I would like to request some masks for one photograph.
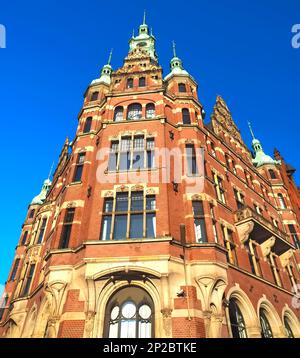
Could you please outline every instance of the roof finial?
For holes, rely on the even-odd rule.
[[[143,23],[144,26],[146,23],[146,10],[144,10]]]
[[[53,162],[49,172],[48,179],[49,180],[50,180],[50,176],[51,177],[54,166],[54,160]]]
[[[250,131],[251,134],[254,141],[255,138],[252,128],[250,121],[248,121],[248,124]]]
[[[177,57],[176,54],[176,44],[174,40],[172,41],[173,51],[173,57]]]
[[[109,55],[108,64],[109,66],[111,63],[113,51],[113,50],[112,48]]]

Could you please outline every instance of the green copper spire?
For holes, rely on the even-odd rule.
[[[92,84],[99,83],[104,83],[110,85],[111,81],[112,68],[111,64],[113,49],[111,49],[108,60],[107,64],[102,67],[100,78],[97,79],[92,81]]]
[[[255,138],[252,128],[251,124],[249,121],[248,124],[252,138],[252,147],[255,153],[255,158],[251,160],[256,167],[259,167],[266,164],[278,164],[281,163],[277,161],[271,158],[272,157],[264,153],[262,146],[259,140]]]
[[[155,38],[152,33],[152,28],[149,35],[149,28],[147,24],[146,23],[146,11],[144,11],[143,19],[143,23],[139,26],[139,31],[138,36],[135,36],[133,30],[133,34],[129,42],[130,52],[139,47],[142,48],[148,52],[151,58],[157,62],[158,59],[157,56],[155,48]]]
[[[167,80],[173,75],[178,75],[189,76],[191,77],[187,71],[185,69],[184,71],[182,60],[177,56],[176,49],[176,45],[175,41],[172,41],[172,45],[173,57],[171,60],[170,65],[170,71],[171,71],[165,78],[165,80]]]
[[[52,183],[49,178],[44,181],[44,182],[40,193],[32,200],[31,204],[36,205],[42,205],[44,202],[52,184]]]

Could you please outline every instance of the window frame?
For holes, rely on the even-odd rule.
[[[76,209],[75,207],[70,207],[72,208],[67,208],[65,214],[60,238],[59,249],[65,249],[69,248],[69,245],[72,232]]]
[[[86,157],[86,152],[80,152],[79,154],[78,152],[75,168],[74,170],[73,181],[71,182],[75,183],[79,183],[82,181],[82,177],[84,168],[84,164]]]
[[[92,117],[87,117],[85,120],[84,126],[83,128],[83,132],[81,133],[86,134],[87,134],[91,132],[92,123],[93,119]]]
[[[154,239],[157,237],[156,230],[156,215],[157,211],[156,206],[156,196],[151,194],[146,194],[142,191],[132,191],[130,192],[116,192],[116,195],[114,197],[104,198],[102,215],[100,236],[100,240],[103,241],[103,237],[104,221],[107,217],[110,217],[110,233],[105,237],[109,237],[110,241],[122,241],[131,240]],[[143,230],[141,237],[132,237],[132,232],[131,227],[133,224],[132,216],[136,218],[137,215],[142,215],[142,220]],[[117,219],[118,222],[120,216],[125,217],[126,215],[126,233],[125,237],[120,239],[115,237],[116,231],[115,225]],[[132,210],[133,197],[139,194],[142,198],[143,206],[141,209]],[[122,194],[123,194],[124,198],[126,193],[127,206],[126,210],[118,210],[117,205],[118,205],[118,201]],[[154,236],[148,236],[148,222],[152,217],[152,221]],[[111,211],[106,211],[105,207],[108,201],[112,201]],[[148,206],[149,200],[154,200],[154,208],[149,208]]]

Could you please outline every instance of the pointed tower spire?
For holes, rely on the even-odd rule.
[[[248,124],[252,138],[253,138],[252,143],[252,147],[254,151],[255,155],[255,157],[252,161],[255,166],[258,167],[259,167],[265,164],[277,164],[281,163],[279,162],[276,160],[275,160],[270,156],[264,153],[261,143],[258,139],[255,138],[252,127],[250,122],[248,122]]]
[[[155,38],[152,33],[152,27],[150,31],[149,32],[149,27],[146,22],[146,11],[145,9],[143,16],[143,22],[139,27],[139,31],[137,36],[135,36],[134,30],[132,36],[129,42],[130,52],[137,48],[141,48],[147,51],[153,60],[157,61],[158,60],[155,48]]]
[[[173,56],[174,58],[177,57],[176,54],[176,44],[174,40],[172,41],[173,51]]]
[[[106,83],[104,84],[110,85],[111,81],[112,68],[111,64],[113,49],[111,49],[108,60],[107,64],[102,67],[100,78],[97,79],[92,81],[92,84],[99,83]]]
[[[177,56],[176,48],[176,44],[174,40],[172,42],[172,48],[173,56],[170,62],[170,71],[171,71],[165,78],[165,80],[167,80],[173,75],[180,75],[189,76],[191,77],[187,71],[185,70],[184,69],[182,60]]]
[[[250,121],[248,121],[248,124],[251,135],[253,140],[255,139],[255,138],[252,128]]]
[[[111,49],[108,60],[108,65],[111,65],[112,56],[113,52],[113,49]]]
[[[54,160],[53,162],[49,172],[48,179],[49,180],[50,180],[50,176],[51,177],[54,166]]]

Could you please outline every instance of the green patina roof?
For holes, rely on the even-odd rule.
[[[140,47],[146,50],[149,54],[152,59],[156,61],[158,60],[158,57],[155,48],[155,44],[156,40],[152,33],[152,30],[149,34],[149,28],[147,24],[146,23],[146,13],[144,12],[143,22],[139,27],[139,32],[138,36],[135,36],[133,31],[133,34],[129,42],[130,52],[135,49],[135,48]]]
[[[183,63],[181,59],[177,56],[176,51],[176,45],[174,41],[173,42],[173,58],[171,59],[170,66],[170,71],[171,71],[165,78],[166,81],[174,75],[184,76],[188,76],[190,77],[195,81],[191,75],[183,68]]]
[[[111,50],[107,64],[102,67],[100,78],[96,79],[92,81],[92,84],[105,83],[109,85],[110,85],[111,81],[111,75],[113,70],[111,64],[112,54],[112,50]]]
[[[46,179],[43,184],[41,191],[32,201],[31,204],[39,204],[39,205],[43,204],[45,200],[49,190],[52,184],[52,182],[48,179]]]
[[[279,164],[281,163],[275,160],[270,156],[264,153],[261,143],[258,139],[256,139],[253,133],[253,131],[251,127],[251,125],[248,121],[248,123],[253,140],[252,141],[252,147],[255,153],[255,157],[256,158],[252,159],[253,164],[257,167],[268,164]]]

